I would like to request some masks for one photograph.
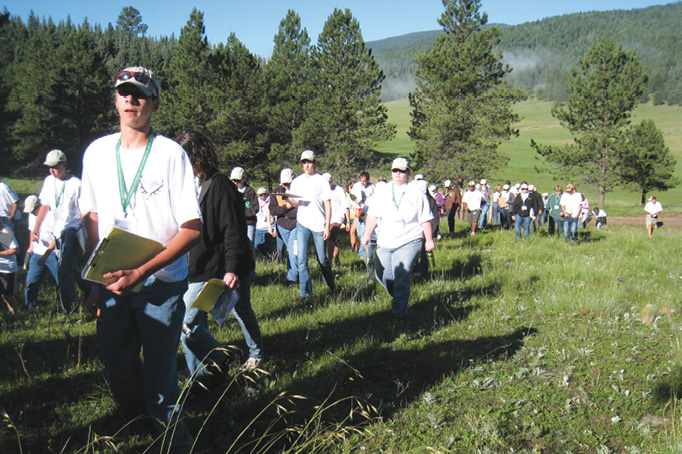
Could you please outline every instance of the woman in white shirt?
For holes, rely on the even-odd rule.
[[[415,260],[421,249],[424,242],[425,251],[432,251],[434,247],[430,221],[433,217],[426,196],[414,185],[408,184],[410,171],[406,158],[396,158],[392,165],[392,182],[378,188],[367,214],[366,228],[361,242],[366,246],[374,229],[378,225],[376,260],[376,276],[393,298],[392,313],[396,318],[405,319],[408,314],[408,304],[410,293],[410,277]]]

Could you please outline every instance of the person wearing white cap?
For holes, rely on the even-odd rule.
[[[410,281],[413,265],[423,245],[427,251],[433,251],[434,247],[431,221],[433,217],[425,194],[414,184],[408,184],[410,170],[408,162],[405,158],[395,158],[392,164],[392,182],[381,187],[370,201],[365,232],[361,240],[365,247],[370,241],[371,235],[378,223],[376,259],[376,277],[392,297],[392,315],[399,319],[405,319],[408,315],[408,304],[411,290]]]
[[[242,193],[244,202],[247,227],[247,234],[250,241],[255,256],[255,245],[256,215],[258,212],[258,198],[254,189],[246,183],[246,177],[245,170],[241,167],[238,166],[233,168],[230,175],[230,179],[237,187],[240,193]]]
[[[15,315],[18,310],[19,305],[15,297],[16,276],[18,268],[16,256],[19,250],[17,241],[13,231],[9,227],[5,226],[3,220],[0,219],[0,297],[11,314]]]
[[[478,225],[478,229],[480,230],[487,226],[488,221],[487,216],[491,206],[491,197],[492,191],[485,178],[480,179],[480,186],[479,190],[483,195],[484,199],[481,205],[481,211],[479,220]]]
[[[456,216],[461,204],[462,198],[460,187],[458,185],[453,187],[450,180],[445,180],[443,193],[444,197],[444,207],[446,211],[450,236],[454,234],[454,229]]]
[[[258,211],[256,215],[255,235],[254,246],[255,250],[258,251],[269,261],[272,257],[271,253],[272,247],[271,245],[273,240],[277,235],[275,228],[274,218],[269,211],[270,199],[270,195],[264,187],[260,187],[256,192],[258,202]]]
[[[330,236],[326,241],[327,255],[328,259],[333,262],[336,267],[340,266],[338,240],[338,235],[342,224],[345,224],[345,230],[349,233],[351,229],[350,206],[344,190],[342,186],[334,184],[332,175],[325,172],[322,176],[329,181],[329,184],[332,191],[331,206],[331,221]]]
[[[483,194],[478,190],[476,188],[476,184],[473,180],[468,182],[468,190],[463,194],[462,201],[463,210],[467,213],[467,221],[471,227],[471,236],[475,235],[476,230],[481,214],[481,207],[485,199]]]
[[[73,310],[73,304],[76,298],[76,281],[81,278],[78,263],[81,248],[79,236],[82,225],[79,203],[81,192],[81,180],[67,172],[67,156],[60,150],[52,150],[47,155],[44,165],[48,167],[50,175],[44,180],[39,196],[41,204],[37,216],[36,222],[31,232],[31,241],[38,241],[42,224],[47,214],[51,211],[52,221],[52,234],[56,241],[56,248],[58,252],[58,273],[59,277],[58,294],[62,309],[68,313]]]
[[[88,310],[98,318],[97,332],[104,368],[113,396],[127,415],[134,417],[144,413],[148,414],[160,441],[160,451],[189,452],[194,442],[183,421],[179,405],[180,391],[177,378],[177,354],[185,310],[183,295],[187,289],[188,267],[187,252],[200,241],[202,224],[192,164],[182,147],[176,142],[153,131],[151,126],[152,116],[160,107],[158,80],[150,70],[140,67],[130,67],[118,72],[115,78],[115,105],[119,118],[120,132],[101,137],[88,146],[83,157],[83,181],[80,203],[87,232],[87,247],[91,252],[114,225],[160,243],[165,247],[152,258],[136,268],[117,270],[104,274],[104,278],[115,280],[109,284],[93,284],[87,303]]]
[[[288,199],[289,206],[298,206],[297,217],[297,252],[300,292],[298,300],[303,302],[312,296],[312,283],[308,266],[308,247],[311,236],[315,247],[318,262],[330,293],[335,293],[336,289],[330,261],[327,256],[324,242],[330,237],[331,221],[331,202],[332,192],[328,181],[315,171],[316,165],[314,151],[306,150],[302,152],[300,161],[303,173],[294,179],[291,185],[291,193],[299,197]]]
[[[649,237],[651,237],[653,233],[654,227],[656,227],[658,222],[658,218],[659,214],[663,211],[662,204],[657,200],[655,196],[651,196],[644,209],[646,216],[646,225]]]
[[[298,281],[297,248],[295,249],[297,208],[287,204],[283,197],[272,196],[269,209],[271,214],[277,217],[278,247],[278,252],[281,261],[284,248],[286,246],[287,258],[287,271],[286,280],[288,286],[295,286]],[[272,194],[282,194],[290,192],[290,186],[294,177],[293,169],[285,168],[280,171],[280,185],[273,190]]]
[[[55,254],[47,254],[48,250],[54,242],[54,238],[52,234],[52,216],[49,211],[42,224],[38,241],[31,241],[27,252],[28,262],[24,265],[27,270],[25,284],[25,295],[24,303],[27,310],[31,310],[37,307],[38,298],[40,286],[44,278],[45,274],[49,271],[53,278],[56,286],[58,286],[58,263]],[[37,216],[36,215],[40,206],[37,196],[31,195],[26,198],[23,211],[28,215],[28,230],[31,232],[35,224]]]
[[[0,219],[8,229],[14,230],[15,224],[21,217],[21,212],[18,208],[18,204],[17,203],[19,199],[18,195],[4,182],[0,180]]]
[[[502,230],[507,230],[511,228],[511,219],[509,215],[510,201],[514,201],[510,194],[510,185],[507,183],[503,185],[502,190],[499,197],[498,202],[500,213],[500,221]]]
[[[554,193],[551,194],[548,199],[546,213],[549,213],[548,234],[551,236],[555,234],[560,235],[564,234],[564,218],[560,203],[563,192],[562,185],[556,185]]]

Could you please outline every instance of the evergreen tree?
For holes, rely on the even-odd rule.
[[[369,163],[377,141],[390,139],[395,133],[395,126],[387,123],[386,107],[380,103],[381,83],[384,77],[362,37],[359,24],[347,8],[344,12],[336,8],[326,22],[312,56],[312,77],[315,94],[314,99],[308,103],[307,117],[293,134],[293,144],[296,149],[312,148],[321,158],[321,167],[335,174],[338,181],[349,179],[353,173]]]
[[[634,52],[626,52],[612,40],[603,38],[592,47],[585,58],[579,60],[579,70],[573,69],[567,85],[568,101],[565,107],[554,106],[552,113],[574,136],[575,145],[564,147],[541,146],[534,142],[530,143],[543,158],[566,176],[582,178],[584,182],[597,184],[599,188],[599,205],[604,207],[605,194],[623,182],[618,173],[619,165],[619,147],[622,140],[622,129],[628,125],[631,113],[639,101],[639,97],[647,79],[642,67]]]
[[[131,5],[123,8],[117,20],[117,28],[128,34],[137,36],[146,34],[148,27],[146,24],[142,23],[142,17],[139,11]]]
[[[681,182],[674,176],[676,161],[665,144],[663,134],[656,126],[652,120],[644,120],[638,125],[632,126],[626,130],[623,136],[625,140],[622,145],[618,173],[625,182],[633,183],[641,189],[641,205],[645,204],[646,194],[654,189],[664,191],[674,187]]]
[[[209,62],[210,49],[205,32],[202,12],[193,9],[187,24],[183,27],[174,53],[169,65],[169,71],[166,80],[166,93],[162,94],[164,104],[155,117],[157,129],[172,138],[182,130],[187,128],[203,130],[212,119],[212,112],[206,108],[210,102],[212,90],[216,82],[215,74]]]
[[[415,141],[414,166],[423,169],[434,179],[475,177],[483,175],[506,164],[507,158],[496,150],[500,142],[517,133],[511,125],[520,119],[512,110],[513,103],[523,100],[526,96],[522,90],[513,88],[502,78],[512,70],[501,63],[501,55],[492,50],[499,41],[499,31],[496,27],[482,28],[487,22],[487,15],[479,13],[480,4],[479,0],[443,0],[445,11],[439,20],[444,30],[428,53],[417,55],[417,88],[410,97],[412,125],[408,134]]]

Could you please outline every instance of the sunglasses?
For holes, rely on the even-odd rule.
[[[393,174],[394,173],[398,173],[405,174],[406,172],[405,170],[397,169],[392,169]]]
[[[116,82],[126,82],[132,79],[146,86],[149,86],[150,82],[155,89],[158,94],[158,88],[153,79],[146,74],[127,70],[121,70],[116,76]]]
[[[123,97],[131,96],[136,99],[150,99],[152,96],[148,96],[138,89],[133,86],[122,85],[122,86],[115,88],[118,94]]]
[[[311,164],[315,162],[313,161],[307,160],[303,160],[302,159],[301,164]]]

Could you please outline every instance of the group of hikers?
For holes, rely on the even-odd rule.
[[[492,189],[485,180],[469,181],[466,189],[445,180],[441,191],[418,174],[413,177],[407,158],[393,159],[389,177],[372,182],[368,171],[346,188],[335,183],[331,174],[317,174],[317,156],[309,149],[300,153],[300,175],[290,168],[281,169],[279,185],[272,190],[250,188],[244,168],[235,166],[228,177],[218,169],[218,152],[207,136],[197,130],[183,130],[174,140],[156,133],[151,126],[152,115],[161,107],[159,83],[150,69],[130,66],[117,73],[114,81],[115,103],[121,131],[95,140],[84,152],[82,180],[68,172],[67,156],[60,150],[49,151],[43,164],[50,170],[38,196],[29,196],[24,203],[30,239],[27,258],[24,309],[31,311],[37,306],[39,285],[48,271],[55,280],[60,307],[67,312],[74,310],[78,285],[84,291],[86,308],[97,318],[97,334],[106,376],[114,397],[128,416],[150,415],[158,434],[172,427],[162,443],[174,452],[189,452],[193,441],[178,407],[179,388],[176,354],[181,342],[192,384],[210,388],[220,382],[229,366],[227,355],[209,329],[207,311],[192,306],[211,279],[221,281],[225,289],[216,305],[231,299],[249,351],[243,370],[253,370],[261,364],[264,341],[250,300],[258,252],[271,257],[270,242],[276,241],[276,256],[286,264],[286,285],[298,288],[297,301],[306,302],[313,296],[313,284],[307,260],[311,241],[329,294],[338,294],[333,266],[340,266],[339,237],[343,230],[350,234],[350,244],[365,264],[369,278],[378,280],[392,298],[392,315],[399,321],[407,318],[411,275],[425,272],[440,232],[440,217],[445,217],[452,235],[456,219],[466,218],[472,236],[489,226],[514,227],[517,242],[547,222],[550,234],[564,234],[567,242],[577,242],[577,228],[594,219],[598,229],[606,224],[606,213],[597,207],[590,211],[589,202],[569,183],[565,192],[557,185],[553,194],[538,194],[532,184],[507,182]],[[84,281],[79,269],[81,251],[91,253],[114,226],[162,244],[164,249],[132,269],[112,269],[103,275],[106,283]],[[0,280],[3,299],[11,313],[19,309],[15,296],[18,245],[14,231],[20,214],[17,195],[4,183],[0,184],[1,221]],[[654,199],[645,209],[653,224],[662,209]]]

